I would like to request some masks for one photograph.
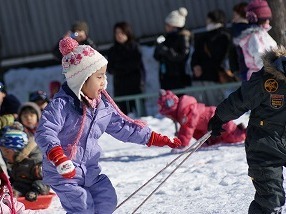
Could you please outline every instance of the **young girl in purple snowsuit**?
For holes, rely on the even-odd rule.
[[[98,162],[101,154],[101,149],[98,143],[99,137],[105,132],[124,142],[130,142],[150,146],[162,146],[167,145],[173,148],[181,145],[180,140],[176,138],[172,139],[154,132],[150,128],[139,121],[133,120],[122,113],[112,99],[105,90],[107,82],[106,75],[107,60],[99,53],[88,45],[80,45],[74,40],[69,37],[67,37],[60,41],[60,50],[63,55],[62,64],[66,81],[43,112],[36,134],[36,140],[43,154],[43,177],[45,183],[50,185],[59,197],[63,207],[69,214],[90,214],[94,213],[103,214],[111,214],[115,209],[117,202],[115,190],[107,176],[100,173],[101,169]]]

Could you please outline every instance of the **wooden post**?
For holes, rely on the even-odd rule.
[[[272,28],[269,32],[269,33],[274,39],[277,43],[278,45],[282,45],[286,47],[286,0],[267,0],[268,4],[272,11],[272,19],[270,23],[272,27]]]

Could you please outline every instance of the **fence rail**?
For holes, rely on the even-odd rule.
[[[133,95],[122,96],[114,97],[115,102],[121,102],[134,100],[135,102],[137,113],[139,117],[143,115],[144,109],[142,100],[153,98],[158,98],[159,94],[159,92],[156,92],[152,93],[144,93]],[[176,94],[190,94],[193,92],[206,91],[210,90],[223,89],[238,88],[241,84],[241,82],[233,82],[235,83],[218,84],[206,86],[200,86],[188,87],[180,89],[175,89],[171,91],[175,93]]]

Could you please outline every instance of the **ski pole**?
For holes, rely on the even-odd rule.
[[[157,188],[154,189],[143,201],[132,213],[133,214],[151,197],[163,184],[163,183],[167,181],[167,180],[182,164],[199,148],[206,142],[211,135],[211,131],[209,131],[194,144],[196,145],[194,149],[194,150],[191,151],[176,167],[157,187]]]
[[[197,144],[198,141],[197,141],[193,143],[190,147],[177,157],[174,159],[169,163],[162,169],[152,177],[139,188],[135,191],[123,201],[118,205],[117,206],[115,210],[119,208],[121,206],[132,197],[137,193],[149,183],[154,179],[161,173],[175,162],[180,158],[186,153],[193,149]]]

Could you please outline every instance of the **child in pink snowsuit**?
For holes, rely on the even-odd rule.
[[[198,103],[194,97],[186,95],[181,96],[180,98],[170,91],[161,90],[159,100],[158,98],[159,111],[161,114],[171,119],[180,124],[180,128],[176,136],[181,140],[182,144],[182,149],[188,146],[192,137],[196,139],[200,138],[208,131],[207,128],[208,122],[215,112],[216,106],[206,106],[202,103]],[[220,137],[216,138],[210,138],[207,143],[211,145],[219,143],[235,143],[240,142],[245,140],[246,134],[245,127],[244,129],[241,125],[237,126],[232,120],[223,126],[225,131]]]

